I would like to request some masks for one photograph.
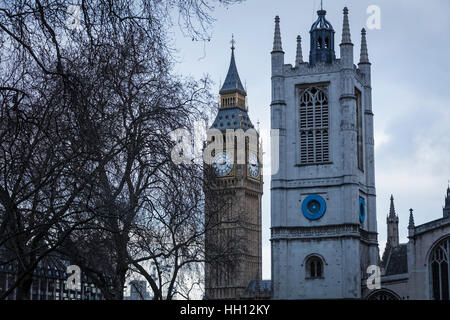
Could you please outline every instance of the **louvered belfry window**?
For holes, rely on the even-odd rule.
[[[313,86],[301,90],[300,95],[300,154],[301,164],[317,164],[329,162],[329,115],[328,90],[328,86]]]

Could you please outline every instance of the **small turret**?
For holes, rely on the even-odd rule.
[[[275,16],[275,29],[274,36],[273,49],[271,53],[272,57],[272,76],[281,76],[284,63],[284,52],[282,48],[281,34],[280,27],[280,20],[279,16]]]
[[[445,218],[449,218],[450,216],[450,183],[447,190],[447,192],[445,201],[445,205],[443,209],[443,217]]]
[[[334,40],[334,36],[335,32],[331,24],[325,18],[326,14],[326,10],[320,9],[322,10],[317,11],[318,17],[316,21],[313,24],[310,31],[310,65],[314,65],[318,63],[332,63],[335,59]]]
[[[346,67],[353,68],[353,60],[354,62],[353,53],[353,46],[354,46],[351,40],[350,26],[349,23],[348,12],[349,12],[347,7],[346,6],[343,10],[343,23],[342,40],[340,45],[340,49],[341,59]]]
[[[399,244],[399,235],[398,226],[399,220],[397,215],[396,215],[394,203],[394,199],[393,195],[391,195],[390,202],[390,209],[389,214],[387,218],[387,230],[388,235],[387,244],[391,246],[392,247],[397,247]]]
[[[298,67],[302,62],[303,64],[303,57],[302,50],[301,37],[299,34],[297,37],[297,47],[296,58],[295,67]]]
[[[413,210],[412,208],[408,211],[410,211],[409,221],[408,228],[408,235],[409,237],[413,237],[414,236],[415,226],[414,218],[413,214]]]
[[[410,211],[409,222],[408,229],[412,229],[415,228],[415,225],[413,213],[413,209],[408,210]]]
[[[272,53],[276,52],[280,52],[284,53],[282,47],[281,35],[280,26],[280,20],[279,16],[276,16],[275,19],[275,29],[274,36],[273,49]]]
[[[368,53],[367,43],[366,36],[366,31],[364,27],[361,31],[361,43],[360,60],[359,65],[364,64],[370,64]]]

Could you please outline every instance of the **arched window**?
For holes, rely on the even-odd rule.
[[[399,297],[394,293],[388,290],[384,289],[380,289],[373,292],[367,297],[367,300],[378,300],[382,301],[399,300]]]
[[[323,278],[323,263],[322,259],[317,256],[312,256],[307,260],[306,265],[306,277],[311,279],[322,278]]]
[[[317,41],[317,48],[320,49],[322,48],[322,39],[320,36]]]
[[[439,242],[432,250],[430,254],[429,262],[430,266],[430,278],[433,297],[434,300],[449,300],[449,286],[450,288],[449,275],[450,271],[449,267],[450,245],[450,237],[447,238]]]
[[[302,164],[314,164],[328,162],[329,160],[329,137],[328,132],[329,120],[328,93],[327,86],[314,86],[302,90],[300,94],[300,117],[299,121],[300,135],[300,160]]]

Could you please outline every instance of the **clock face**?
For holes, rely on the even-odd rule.
[[[325,200],[322,196],[318,195],[308,195],[303,201],[302,206],[302,210],[303,214],[307,219],[312,220],[317,220],[319,219],[325,214],[326,210],[326,204]]]
[[[365,202],[364,198],[360,197],[359,202],[359,214],[360,222],[363,223],[364,223],[366,214],[365,203]]]
[[[259,165],[257,156],[253,153],[252,152],[249,156],[248,163],[248,169],[251,176],[251,177],[256,178],[258,177],[259,173]]]
[[[230,154],[229,154],[225,152],[221,152],[216,155],[213,160],[212,166],[215,172],[218,176],[225,176],[229,174],[230,173],[233,166],[233,160]]]

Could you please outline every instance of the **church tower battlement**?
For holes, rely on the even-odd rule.
[[[279,171],[271,177],[271,235],[272,257],[272,285],[273,299],[360,298],[367,267],[379,264],[377,232],[375,176],[374,167],[374,140],[372,102],[371,71],[365,30],[361,30],[361,44],[359,64],[354,64],[354,46],[351,37],[348,8],[344,8],[340,57],[336,59],[335,46],[335,32],[332,25],[326,18],[326,11],[322,8],[317,13],[318,17],[310,29],[310,43],[309,62],[303,60],[301,37],[297,36],[297,51],[295,65],[285,64],[285,54],[282,47],[280,17],[276,16],[272,58],[272,79],[271,129],[277,130]]]

